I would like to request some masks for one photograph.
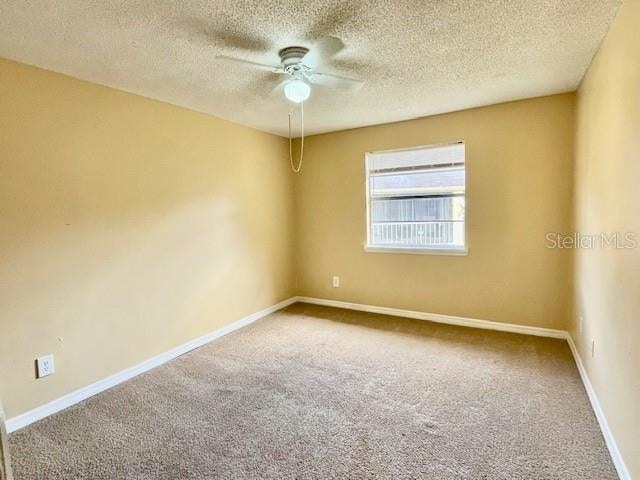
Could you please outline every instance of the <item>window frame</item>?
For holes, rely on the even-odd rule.
[[[426,145],[421,145],[397,149],[371,151],[365,152],[365,194],[366,216],[366,227],[364,248],[364,252],[375,253],[415,254],[434,255],[468,256],[468,250],[467,227],[467,197],[466,182],[467,166],[466,143],[462,140],[443,143]],[[464,245],[460,246],[444,247],[440,246],[434,247],[402,246],[384,246],[371,244],[371,214],[370,177],[370,155],[380,153],[389,153],[442,147],[463,142],[465,146],[465,190],[464,197],[465,201],[464,230]]]

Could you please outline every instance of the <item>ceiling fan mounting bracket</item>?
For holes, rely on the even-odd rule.
[[[313,69],[301,63],[297,63],[295,64],[288,65],[283,68],[285,72],[294,77],[299,78],[305,75]]]

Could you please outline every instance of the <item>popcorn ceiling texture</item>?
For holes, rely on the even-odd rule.
[[[305,109],[306,132],[315,133],[402,120],[490,104],[575,90],[615,15],[620,0],[445,0],[435,1],[393,0],[332,1],[198,0],[191,1],[95,0],[3,0],[0,4],[0,56],[197,110],[273,133],[287,135],[287,114],[291,106],[282,95],[269,94],[282,78],[272,73],[215,61],[215,55],[228,55],[278,65],[277,50],[288,45],[312,46],[314,40],[329,34],[341,38],[347,46],[322,71],[363,79],[367,84],[356,93],[314,87]]]

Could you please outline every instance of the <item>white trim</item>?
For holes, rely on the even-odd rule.
[[[520,325],[448,315],[407,310],[361,304],[325,299],[309,297],[296,297],[299,302],[321,305],[354,310],[404,317],[441,323],[476,328],[501,331],[547,337],[567,339],[567,331],[547,328]]]
[[[575,360],[576,365],[598,422],[608,449],[620,480],[631,480],[630,474],[627,468],[608,423],[595,391],[591,383],[577,348],[570,334],[568,332],[566,338]]]
[[[370,155],[378,153],[388,153],[437,148],[454,145],[462,144],[465,148],[464,159],[465,179],[466,177],[466,167],[467,163],[466,144],[464,140],[455,140],[457,141],[388,150],[371,151],[365,152],[365,197],[366,227],[364,250],[370,253],[395,253],[416,254],[439,255],[468,256],[468,251],[467,246],[468,242],[467,235],[467,212],[468,208],[466,190],[466,179],[463,189],[463,194],[465,201],[465,210],[463,224],[464,246],[450,248],[410,247],[373,245],[371,240],[371,203],[372,197],[370,193],[370,172],[371,164]]]
[[[298,302],[404,317],[454,325],[563,339],[567,340],[589,399],[615,467],[621,480],[632,480],[607,421],[599,401],[590,381],[583,363],[571,335],[566,331],[546,328],[526,326],[462,317],[406,310],[310,297],[298,296],[292,297],[272,306],[250,315],[219,329],[142,362],[136,365],[22,414],[7,420],[6,429],[10,433],[82,401],[167,362],[177,357],[246,326],[276,311]]]
[[[6,427],[8,432],[13,432],[30,424],[60,411],[150,370],[188,352],[211,342],[250,324],[276,311],[286,307],[296,302],[297,297],[292,297],[279,303],[245,317],[221,328],[144,361],[136,365],[63,396],[50,402],[7,420]]]
[[[0,480],[13,480],[13,476],[12,471],[9,453],[9,449],[7,432],[5,424],[4,413],[1,402],[0,405]]]
[[[461,139],[447,142],[443,142],[434,144],[420,145],[415,146],[384,150],[367,151],[366,154],[383,153],[387,153],[402,152],[414,150],[421,150],[433,148],[438,148],[460,144],[465,144],[465,141]]]
[[[365,246],[365,251],[367,246],[371,244],[370,226],[371,220],[370,193],[369,195],[370,188],[369,173],[370,167],[369,152],[365,152],[365,200],[366,222],[365,229],[366,227],[365,237],[366,241]]]
[[[632,480],[607,421],[599,401],[590,381],[578,351],[569,332],[563,330],[526,326],[469,318],[376,306],[333,300],[300,296],[295,299],[300,302],[375,313],[398,316],[447,324],[476,328],[563,339],[567,340],[581,378],[614,465],[621,480]]]
[[[389,247],[381,246],[365,245],[364,250],[369,253],[397,253],[406,254],[439,255],[462,256],[468,256],[468,249],[464,247],[454,248],[435,248],[413,247],[401,247],[397,246]]]

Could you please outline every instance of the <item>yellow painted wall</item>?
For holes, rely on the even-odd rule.
[[[302,173],[294,177],[289,170],[286,140],[195,112],[0,59],[0,395],[10,418],[295,294],[526,325],[564,329],[569,325],[633,478],[640,477],[640,383],[637,341],[640,336],[640,251],[574,251],[546,249],[547,232],[584,232],[640,231],[638,187],[640,139],[640,49],[632,37],[640,20],[640,2],[625,2],[577,95],[569,94],[525,100],[410,121],[307,137]],[[365,231],[364,152],[460,140],[467,144],[467,257],[364,252]],[[39,381],[34,378],[33,358],[48,353],[55,353],[57,374]],[[341,288],[331,288],[332,275],[342,276]],[[590,339],[596,340],[595,357],[590,356]],[[583,315],[583,332],[578,332],[578,315]]]
[[[546,249],[546,232],[566,232],[571,226],[572,171],[574,116],[574,94],[566,94],[491,106],[399,123],[369,127],[309,137],[305,143],[305,156],[301,174],[296,177],[296,194],[297,276],[300,295],[541,327],[566,328],[571,253],[567,251]],[[364,152],[446,142],[464,139],[467,153],[467,234],[469,255],[465,257],[385,253],[365,253],[363,247],[366,237]],[[331,278],[334,274],[342,277],[341,288],[332,288]]]
[[[12,417],[280,301],[294,294],[292,253],[293,185],[288,163],[288,145],[284,139],[173,106],[16,63],[0,60],[0,392],[8,417]],[[51,377],[34,380],[34,358],[49,353],[55,354],[57,372]]]
[[[640,0],[626,0],[622,5],[578,92],[576,121],[575,220],[577,230],[584,234],[635,232],[640,241],[640,42],[638,36],[640,25]],[[575,289],[575,313],[571,330],[590,378],[632,478],[640,479],[640,321],[640,246],[634,249],[618,250],[610,248],[576,251],[574,279]],[[591,339],[595,340],[594,357],[591,356]],[[579,316],[583,317],[581,334],[579,327]]]

